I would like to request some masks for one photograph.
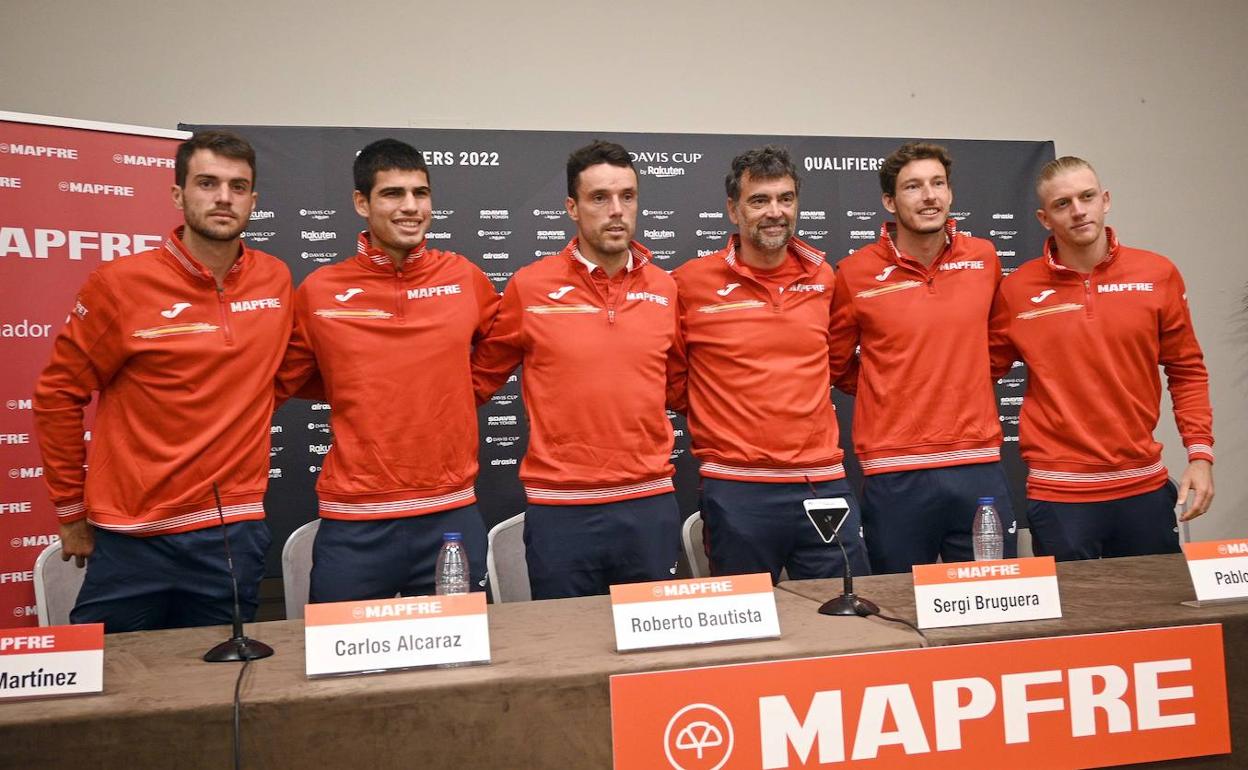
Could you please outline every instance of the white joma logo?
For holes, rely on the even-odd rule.
[[[727,296],[733,291],[741,285],[738,283],[729,283],[723,288],[716,291],[719,296]]]
[[[1034,297],[1030,297],[1030,301],[1037,304],[1042,302],[1050,296],[1055,293],[1055,290],[1049,289],[1044,290]]]
[[[335,294],[335,299],[341,302],[345,302],[349,300],[354,296],[363,292],[363,289],[352,287],[340,294]]]
[[[166,318],[171,319],[175,318],[184,310],[190,307],[192,303],[178,302],[173,305],[170,309],[161,311],[161,315]]]
[[[896,265],[890,265],[885,267],[881,273],[874,278],[878,281],[883,281],[887,279],[892,272],[896,269]]]
[[[572,291],[575,287],[568,285],[560,287],[558,290],[548,293],[549,298],[557,300],[565,296],[568,292]]]

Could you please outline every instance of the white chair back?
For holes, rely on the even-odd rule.
[[[310,572],[312,565],[312,549],[315,536],[321,521],[316,519],[301,526],[290,535],[283,547],[281,560],[284,592],[284,600],[287,619],[302,619],[304,615],[304,608],[308,601],[310,586]]]
[[[39,626],[64,625],[69,623],[69,617],[84,579],[86,569],[77,567],[74,559],[61,561],[62,547],[59,541],[46,547],[37,558],[34,567],[34,584]]]
[[[501,522],[490,529],[488,536],[487,566],[491,599],[496,603],[532,600],[523,538],[525,514],[523,512]]]

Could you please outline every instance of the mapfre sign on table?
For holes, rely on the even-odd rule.
[[[713,770],[803,768],[963,768],[974,767],[1087,768],[1230,752],[1230,744],[1221,625],[1197,626],[944,647],[613,676],[610,682],[615,769]]]

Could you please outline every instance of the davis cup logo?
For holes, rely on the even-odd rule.
[[[730,758],[734,745],[734,733],[731,723],[722,710],[709,704],[699,703],[684,706],[669,720],[664,735],[665,756],[673,770],[720,770]]]

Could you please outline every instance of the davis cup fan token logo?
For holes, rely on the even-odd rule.
[[[665,755],[673,770],[719,770],[728,762],[733,750],[735,737],[731,723],[722,710],[710,704],[697,703],[685,706],[675,713],[668,723],[664,735]]]

